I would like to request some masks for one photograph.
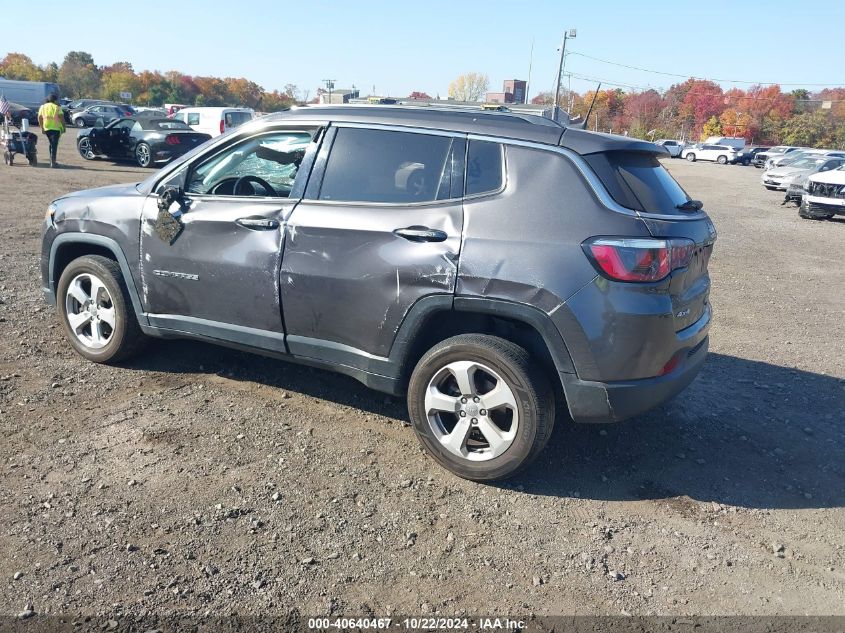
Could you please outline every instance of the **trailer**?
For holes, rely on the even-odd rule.
[[[49,82],[38,82],[11,80],[0,78],[0,95],[3,95],[10,102],[18,104],[37,111],[40,106],[47,101],[47,97],[51,94],[55,94],[60,97],[60,90],[58,84]]]

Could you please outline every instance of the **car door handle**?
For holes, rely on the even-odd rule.
[[[273,230],[279,228],[279,222],[274,219],[270,219],[262,217],[244,217],[236,220],[236,224],[245,228],[252,230]]]
[[[409,226],[411,227],[402,228],[394,230],[393,233],[398,236],[413,242],[444,242],[448,237],[447,233],[443,231],[422,226]]]

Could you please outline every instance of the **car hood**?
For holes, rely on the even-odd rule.
[[[828,184],[845,184],[845,171],[839,169],[813,175],[808,179],[812,182],[820,182]]]
[[[774,177],[783,177],[789,175],[802,175],[813,172],[813,169],[792,168],[789,166],[783,166],[770,169],[766,173],[767,176]]]
[[[107,197],[122,197],[131,196],[136,197],[144,195],[137,190],[137,183],[111,185],[90,189],[82,190],[70,193],[55,200],[53,202],[74,198],[82,198],[95,199]]]

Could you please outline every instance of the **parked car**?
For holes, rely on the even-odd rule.
[[[794,151],[782,156],[770,157],[766,160],[765,169],[771,169],[791,164],[801,159],[808,157],[820,156],[845,157],[845,151],[818,149],[811,149],[803,148],[799,150]]]
[[[117,105],[93,105],[80,112],[72,115],[72,122],[74,126],[81,128],[95,126],[99,124],[107,124],[113,121],[130,116],[130,113],[123,108]]]
[[[125,118],[114,121],[104,128],[91,128],[78,132],[77,147],[81,156],[87,160],[92,160],[100,155],[115,159],[132,159],[141,167],[148,167],[171,160],[193,149],[211,138],[209,135],[196,132],[182,122],[166,118],[153,119],[146,118]]]
[[[716,145],[704,144],[699,147],[694,147],[684,148],[681,153],[681,157],[691,162],[698,160],[714,161],[722,164],[726,164],[736,158],[737,152],[735,148],[725,145]]]
[[[787,165],[768,170],[761,175],[761,182],[765,188],[771,190],[787,190],[790,184],[797,181],[801,181],[814,173],[828,171],[836,169],[845,164],[845,153],[842,157],[833,157],[821,155],[806,155]]]
[[[757,153],[752,161],[752,165],[759,168],[762,168],[769,157],[782,155],[801,149],[794,146],[779,145],[781,146],[775,146],[764,152]]]
[[[41,266],[45,296],[57,309],[67,342],[82,356],[97,363],[119,362],[140,351],[146,336],[202,339],[348,374],[376,389],[407,397],[410,419],[423,446],[435,461],[462,477],[480,481],[508,477],[536,457],[552,434],[557,390],[575,422],[611,422],[643,413],[681,391],[697,375],[707,355],[710,320],[708,263],[717,234],[711,221],[657,160],[667,154],[652,143],[564,126],[539,116],[471,110],[342,107],[299,109],[267,116],[182,157],[142,182],[78,192],[52,202],[44,223]]]
[[[13,125],[20,127],[21,121],[25,119],[33,126],[38,126],[37,110],[32,109],[16,103],[9,102],[9,114]],[[0,120],[2,120],[1,115]]]
[[[71,115],[81,112],[94,105],[113,105],[111,102],[99,99],[79,99],[70,102],[67,106],[71,113]]]
[[[753,160],[759,152],[764,152],[770,149],[769,147],[757,146],[753,146],[739,151],[736,156],[731,162],[731,164],[739,164],[747,166],[751,164]]]
[[[811,175],[806,181],[803,188],[803,194],[799,209],[799,216],[806,219],[813,219],[818,220],[829,219],[837,215],[845,215],[845,167]]]
[[[171,116],[188,124],[196,131],[209,134],[213,137],[218,136],[247,122],[254,118],[254,111],[244,108],[209,107],[186,107]]]
[[[664,148],[669,152],[670,157],[675,158],[679,157],[685,145],[682,141],[670,139],[660,139],[654,143]]]

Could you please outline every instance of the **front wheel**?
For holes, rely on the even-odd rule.
[[[132,307],[131,299],[119,266],[116,261],[97,255],[90,255],[74,259],[62,272],[57,289],[57,306],[62,327],[65,335],[75,351],[88,360],[99,363],[114,363],[131,357],[143,347],[145,340]]]
[[[726,164],[728,160],[726,156],[722,155],[717,158],[717,163],[722,164],[722,165]]]
[[[84,137],[78,140],[77,145],[79,154],[86,160],[93,160],[95,156],[89,137]]]
[[[411,421],[419,441],[432,458],[446,469],[463,478],[478,481],[488,481],[510,477],[533,460],[546,445],[554,425],[554,397],[549,383],[525,349],[509,341],[489,335],[467,334],[448,339],[435,346],[424,355],[413,371],[408,390],[408,407]]]
[[[140,143],[136,146],[135,153],[136,163],[143,168],[149,167],[152,163],[152,156],[150,146],[145,143]]]
[[[687,160],[690,162],[695,162],[696,160],[696,155],[693,153],[688,153],[686,157],[686,161]]]

